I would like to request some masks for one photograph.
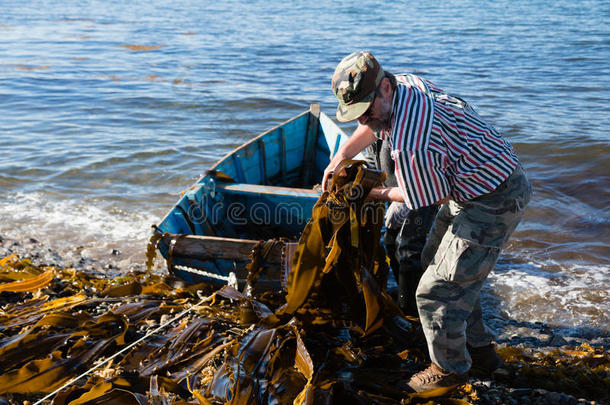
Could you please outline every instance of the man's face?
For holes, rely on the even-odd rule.
[[[362,115],[358,118],[358,122],[362,125],[366,125],[374,132],[379,132],[390,128],[390,122],[392,106],[388,97],[384,96],[383,91],[379,91],[369,109]]]

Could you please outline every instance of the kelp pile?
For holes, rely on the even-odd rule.
[[[309,311],[302,316],[292,317],[286,322],[272,313],[283,301],[283,296],[269,292],[253,299],[228,286],[213,293],[206,284],[182,287],[174,280],[144,273],[134,273],[112,280],[74,271],[34,265],[28,260],[12,256],[3,259],[0,266],[2,309],[0,316],[0,397],[12,404],[38,400],[90,369],[186,310],[190,311],[119,356],[54,394],[53,404],[113,403],[122,404],[170,403],[174,404],[259,403],[398,403],[407,397],[411,403],[418,403],[418,397],[408,398],[403,383],[415,370],[414,365],[424,356],[420,349],[403,350],[405,345],[393,340],[392,333],[381,329],[367,336],[358,325],[335,320],[329,311]],[[411,330],[403,330],[407,337]]]
[[[17,402],[25,398],[33,399],[52,392],[74,377],[84,372],[130,343],[145,335],[145,331],[163,322],[174,313],[192,305],[193,298],[202,286],[187,288],[174,288],[156,276],[134,273],[112,280],[70,270],[34,266],[29,260],[21,260],[14,255],[0,261],[1,281],[16,280],[1,285],[3,307],[0,313],[0,368],[4,371],[0,377],[0,394]],[[216,312],[223,313],[223,305],[193,309],[193,314],[206,314],[200,317],[193,316],[173,323],[167,329],[142,343],[116,362],[110,362],[86,378],[60,392],[54,399],[54,403],[86,403],[94,398],[115,403],[146,403],[146,398],[177,398],[195,395],[174,381],[179,380],[173,372],[184,373],[196,362],[202,363],[204,359],[190,357],[201,353],[203,346],[210,345],[211,351],[227,336],[224,332],[232,327],[234,323],[215,318]]]
[[[314,208],[313,218],[304,230],[285,291],[255,293],[256,276],[261,270],[260,260],[253,256],[245,292],[226,286],[217,291],[205,284],[186,286],[170,276],[134,272],[114,279],[67,269],[35,265],[14,255],[0,260],[0,403],[36,402],[49,394],[54,404],[218,404],[344,404],[489,403],[489,396],[468,383],[457,390],[437,390],[418,394],[410,393],[404,382],[427,364],[426,344],[416,319],[404,317],[385,290],[388,272],[382,248],[378,248],[380,228],[374,218],[384,207],[364,200],[369,189],[382,181],[382,174],[364,170],[358,162],[346,162],[343,176],[338,176]],[[601,401],[608,398],[610,359],[606,351],[585,346],[543,354],[531,354],[516,348],[502,348],[499,353],[509,364],[497,378],[527,386],[561,390]]]

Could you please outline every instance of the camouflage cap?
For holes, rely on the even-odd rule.
[[[346,122],[354,120],[361,116],[369,108],[374,98],[374,94],[375,90],[384,77],[384,72],[372,54],[366,51],[357,51],[344,58],[338,65],[333,75],[331,83],[331,87],[339,102],[336,114],[337,119],[342,122]]]

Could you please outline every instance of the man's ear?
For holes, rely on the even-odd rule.
[[[386,98],[391,92],[391,85],[390,80],[386,77],[385,76],[382,80],[382,82],[380,84],[382,93]]]

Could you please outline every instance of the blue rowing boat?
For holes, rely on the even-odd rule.
[[[348,137],[330,118],[320,111],[319,105],[313,103],[309,110],[261,134],[232,151],[215,164],[192,186],[184,192],[180,199],[156,227],[158,249],[166,260],[170,272],[188,283],[206,282],[224,285],[234,273],[238,285],[244,285],[247,274],[246,264],[250,261],[250,254],[259,241],[277,238],[296,242],[311,215],[312,209],[321,192],[318,185],[331,158]],[[257,284],[265,289],[279,287],[291,244],[281,243],[265,252],[264,269]]]

